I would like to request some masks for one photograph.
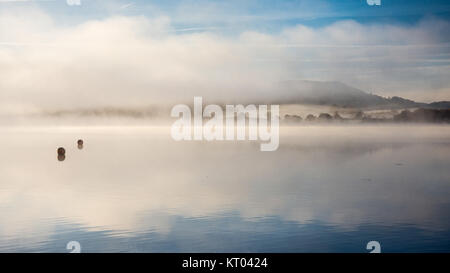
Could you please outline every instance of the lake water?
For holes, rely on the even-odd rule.
[[[450,252],[450,126],[306,126],[281,128],[280,147],[276,152],[260,152],[258,142],[176,142],[171,139],[169,127],[7,127],[0,128],[0,252],[68,252],[65,245],[70,241],[79,241],[83,252],[368,252],[365,245],[370,241],[379,241],[382,252]],[[60,145],[66,148],[65,161],[58,161],[56,150]],[[81,137],[85,143],[83,149],[78,149],[76,142]]]

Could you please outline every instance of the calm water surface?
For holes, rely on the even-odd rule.
[[[383,252],[450,252],[450,126],[305,126],[296,128],[281,128],[280,148],[275,152],[259,152],[259,142],[176,142],[171,139],[169,127],[1,127],[0,132],[0,252],[68,252],[65,245],[70,241],[79,241],[84,252],[367,252],[366,243],[379,240]],[[56,150],[60,145],[66,148],[66,159],[58,162]],[[80,138],[84,139],[84,148],[79,150],[75,141]]]

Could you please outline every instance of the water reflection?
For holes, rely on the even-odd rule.
[[[403,251],[449,250],[450,210],[450,171],[448,165],[450,158],[450,131],[448,127],[407,127],[403,128],[391,127],[303,127],[282,130],[279,151],[267,153],[259,152],[259,143],[175,142],[170,137],[169,128],[84,128],[17,130],[3,128],[0,159],[0,250],[65,251],[65,240],[84,241],[83,250],[94,251],[358,251],[365,252],[365,242],[378,239],[385,242],[384,250]],[[50,152],[55,143],[70,145],[77,134],[89,136],[89,149],[82,153],[71,153],[71,159],[57,168]],[[34,148],[32,157],[22,156]]]

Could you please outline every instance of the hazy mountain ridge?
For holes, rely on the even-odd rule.
[[[368,111],[380,109],[389,110],[398,110],[418,108],[442,110],[450,109],[450,101],[443,101],[428,103],[419,102],[396,96],[388,98],[366,92],[340,82],[324,82],[300,80],[298,81],[287,81],[279,83],[276,87],[277,93],[276,99],[259,99],[239,101],[235,99],[226,102],[222,101],[204,100],[203,104],[219,104],[224,110],[226,104],[241,104],[245,105],[252,104],[311,105],[311,107],[328,106],[336,108]],[[179,103],[185,103],[193,108],[192,101],[177,102],[172,105],[166,104],[149,104],[146,106],[118,106],[92,107],[68,109],[47,109],[39,114],[41,115],[56,117],[70,116],[93,117],[110,117],[143,118],[166,117],[172,107]]]
[[[307,81],[288,81],[280,83],[281,97],[280,103],[299,104],[325,105],[351,108],[372,109],[381,108],[385,109],[422,108],[445,109],[450,109],[450,101],[442,101],[430,103],[415,102],[415,101],[396,96],[388,98],[373,94],[370,94],[362,90],[350,86],[340,82],[329,82]]]

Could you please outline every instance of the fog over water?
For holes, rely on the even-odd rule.
[[[50,251],[65,252],[66,242],[73,240],[80,241],[84,251],[195,251],[348,251],[365,252],[365,243],[378,239],[387,251],[448,251],[450,178],[450,127],[429,125],[337,126],[315,126],[281,127],[280,132],[280,148],[274,152],[260,152],[258,142],[183,141],[177,142],[170,137],[170,127],[121,126],[85,127],[70,126],[1,127],[0,134],[0,251]],[[59,146],[66,147],[66,159],[58,162],[56,150]],[[76,142],[81,137],[85,146],[79,151]]]
[[[364,252],[368,241],[379,241],[383,252],[450,252],[450,112],[450,6],[442,1],[387,1],[380,7],[368,5],[366,1],[248,1],[137,1],[107,0],[86,1],[74,6],[65,1],[0,1],[0,252],[67,252],[66,245],[69,241],[79,241],[83,252]],[[203,106],[218,104],[223,110],[225,104],[269,105],[271,122],[280,120],[279,148],[272,152],[261,152],[261,141],[175,141],[171,134],[171,109],[178,104],[194,105],[194,97],[202,97]],[[250,121],[257,120],[248,113]]]

